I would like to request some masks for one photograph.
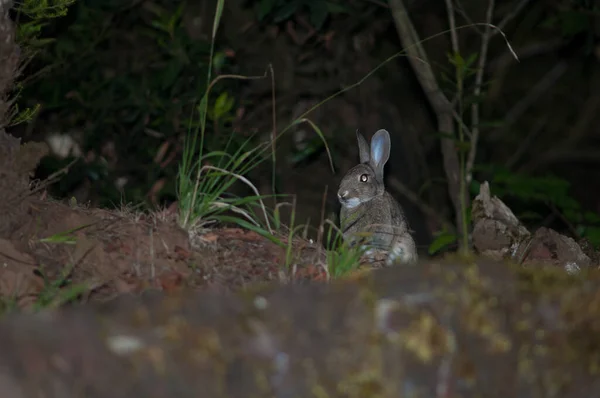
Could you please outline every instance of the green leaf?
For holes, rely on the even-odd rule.
[[[213,118],[218,119],[229,112],[233,108],[234,99],[230,97],[227,92],[222,92],[216,100],[213,110]]]
[[[581,32],[586,31],[590,29],[590,20],[586,14],[582,12],[575,10],[571,10],[563,13],[560,18],[561,22],[561,30],[563,35],[568,36],[573,36]]]
[[[297,1],[292,1],[279,9],[275,14],[274,19],[274,23],[279,23],[285,20],[286,20],[294,14],[297,10],[299,6],[299,2]]]
[[[457,237],[456,234],[452,234],[447,232],[441,232],[429,246],[428,251],[429,255],[432,255],[444,248],[445,248],[457,241]]]
[[[478,57],[478,53],[473,53],[469,55],[469,56],[465,62],[465,63],[467,67],[471,67],[477,59]]]
[[[589,240],[592,245],[596,248],[600,247],[600,227],[586,227],[582,235]]]
[[[433,136],[443,139],[449,139],[453,141],[458,141],[458,138],[453,134],[446,132],[437,132],[433,133]]]
[[[204,95],[199,103],[197,107],[197,109],[199,113],[201,124],[201,130],[203,131],[205,127],[205,117],[207,113],[208,99],[207,94],[204,94]]]
[[[502,126],[506,123],[505,122],[504,120],[489,120],[491,121],[480,122],[479,127],[482,128],[497,128]]]
[[[172,86],[176,80],[180,75],[183,65],[178,60],[174,59],[168,63],[163,72],[161,82],[161,89],[163,90],[167,88]]]
[[[214,55],[213,60],[213,68],[218,71],[222,69],[226,61],[226,57],[224,52],[218,52]]]
[[[558,16],[554,15],[546,19],[538,25],[539,27],[548,28],[554,28],[558,24],[559,20]]]
[[[313,25],[316,30],[320,30],[328,16],[328,12],[327,5],[324,1],[320,0],[321,1],[316,1],[308,3],[308,7],[310,11],[310,21]]]
[[[465,62],[462,56],[458,53],[454,53],[448,55],[449,62],[453,65],[458,69],[460,69],[464,68]]]
[[[266,16],[273,11],[274,8],[277,2],[277,0],[262,0],[257,3],[255,8],[258,20],[263,21]]]
[[[331,1],[327,1],[325,2],[327,9],[327,11],[332,14],[350,13],[350,9],[349,8],[337,3]]]
[[[466,141],[462,142],[458,140],[455,141],[455,146],[459,152],[465,152],[465,153],[469,151],[471,147],[471,143]]]
[[[480,191],[481,182],[474,180],[472,180],[470,186],[469,185],[469,190],[472,195],[478,195]]]
[[[539,214],[533,211],[527,211],[519,213],[518,218],[519,220],[524,221],[532,221],[541,220],[542,216]]]
[[[217,3],[214,20],[213,27],[212,36],[213,40],[215,38],[223,11],[224,7],[224,0],[218,0]]]
[[[600,223],[600,215],[597,214],[593,212],[587,211],[584,214],[584,219],[586,222],[593,223]]]

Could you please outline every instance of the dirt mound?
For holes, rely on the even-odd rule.
[[[205,289],[232,290],[257,282],[323,277],[325,272],[314,265],[321,260],[314,245],[300,240],[295,246],[300,251],[313,251],[313,256],[296,256],[313,263],[298,263],[293,272],[284,268],[286,252],[284,248],[253,232],[232,228],[207,230],[192,237],[178,226],[175,216],[168,212],[149,214],[135,213],[126,209],[111,211],[81,207],[36,198],[36,188],[29,185],[30,174],[46,151],[45,145],[33,143],[21,146],[19,140],[0,132],[0,262],[4,265],[0,270],[0,295],[4,300],[5,306],[22,308],[37,305],[59,304],[75,297],[86,300],[104,300],[123,293],[138,293],[147,289],[172,290],[188,287]]]
[[[139,293],[147,289],[156,289],[169,291],[184,288],[234,290],[252,283],[274,281],[292,278],[319,277],[319,273],[310,274],[305,267],[296,268],[296,272],[292,277],[285,267],[285,249],[253,232],[234,228],[225,228],[209,230],[193,239],[197,244],[192,247],[188,233],[178,226],[174,217],[131,213],[127,211],[111,211],[73,207],[57,202],[30,199],[26,202],[21,215],[10,231],[5,231],[5,239],[0,239],[0,260],[5,265],[0,270],[0,296],[11,298],[18,307],[29,307],[39,299],[61,301],[63,296],[80,286],[85,299],[104,300],[123,293]]]

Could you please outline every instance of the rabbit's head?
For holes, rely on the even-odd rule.
[[[349,170],[342,180],[337,194],[341,205],[347,208],[354,208],[359,205],[367,202],[379,195],[383,194],[385,190],[383,177],[384,175],[384,167],[389,158],[391,145],[389,133],[385,130],[381,129],[376,132],[372,138],[370,146],[363,136],[358,131],[356,132],[359,148],[360,164]]]

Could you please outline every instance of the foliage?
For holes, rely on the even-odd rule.
[[[70,133],[81,132],[83,153],[92,154],[85,162],[80,161],[76,173],[70,173],[58,186],[67,191],[85,179],[92,181],[101,205],[113,205],[123,200],[137,202],[144,200],[152,185],[159,179],[166,181],[160,198],[174,198],[176,168],[156,158],[157,147],[177,151],[180,134],[196,126],[198,120],[191,117],[206,86],[206,76],[210,44],[190,37],[184,24],[185,3],[162,0],[125,4],[119,1],[79,0],[68,15],[45,25],[37,44],[44,42],[28,71],[30,80],[23,88],[23,98],[28,99],[21,106],[42,105],[37,120],[46,130]],[[206,111],[209,122],[206,144],[209,148],[221,148],[227,138],[217,132],[231,124],[237,106],[225,83],[212,93],[218,100]],[[43,165],[49,174],[72,161],[68,159],[46,159]],[[220,68],[227,69],[230,65],[227,57],[217,50]],[[114,184],[120,176],[134,182],[126,185],[122,191]],[[235,151],[235,142],[229,146]],[[59,196],[64,192],[53,192]]]
[[[286,21],[299,12],[306,11],[310,22],[317,31],[322,28],[330,14],[348,13],[349,9],[345,2],[340,0],[259,0],[257,1],[252,1],[257,17],[261,21],[266,21],[276,24]]]
[[[566,180],[552,175],[538,176],[533,176],[512,172],[504,168],[482,165],[479,170],[491,172],[490,186],[493,194],[504,200],[511,200],[516,201],[512,208],[525,207],[526,211],[515,214],[519,219],[530,223],[542,220],[549,212],[558,216],[563,222],[568,223],[572,233],[588,239],[595,247],[600,247],[600,215],[583,209],[580,203],[570,195],[570,183]],[[479,188],[475,182],[472,187],[473,191],[478,192]]]
[[[49,38],[43,39],[40,38],[42,28],[46,26],[51,19],[66,16],[69,6],[73,4],[75,0],[25,0],[22,2],[18,2],[12,7],[18,22],[16,25],[16,42],[20,47],[23,55],[21,61],[24,64],[30,61],[37,51],[45,45],[53,41]],[[23,87],[22,81],[17,78],[12,100],[13,104],[9,112],[7,125],[12,126],[17,125],[31,120],[39,109],[39,105],[35,104],[30,107],[25,107],[21,110],[18,103],[15,103],[20,97]]]
[[[570,195],[570,183],[565,179],[550,175],[534,176],[513,172],[503,167],[482,164],[476,167],[478,171],[490,176],[489,180],[492,194],[506,202],[510,202],[511,207],[518,219],[528,226],[536,227],[537,223],[541,222],[550,214],[556,215],[562,224],[566,223],[571,235],[587,239],[596,247],[600,248],[600,215],[583,209],[580,203]],[[430,255],[437,253],[455,243],[458,237],[450,231],[443,230],[437,233],[428,249]],[[479,182],[473,181],[470,187],[470,194],[476,196],[479,192]]]
[[[600,11],[600,8],[596,2],[585,0],[575,0],[566,6],[556,8],[556,12],[548,15],[540,25],[540,27],[548,29],[558,29],[564,37],[569,38],[582,33],[593,37],[594,33],[593,25],[594,15],[597,17]]]
[[[441,230],[434,234],[434,238],[433,242],[429,245],[428,250],[428,255],[433,255],[453,244],[457,241],[458,237],[455,233],[445,230]]]
[[[52,19],[66,16],[70,5],[75,4],[75,0],[25,0],[22,2],[17,2],[14,7],[17,17],[18,22],[16,32],[16,37],[17,41],[26,52],[32,52],[53,41],[49,38],[41,39],[42,29],[48,25]]]
[[[325,245],[327,249],[327,254],[326,252],[328,270],[331,277],[335,278],[343,276],[357,269],[361,257],[365,252],[366,249],[362,246],[358,245],[350,246],[348,242],[344,241],[342,232],[337,227],[330,223],[326,236]]]
[[[249,210],[249,205],[258,201],[262,203],[262,199],[255,187],[243,176],[263,161],[258,146],[246,151],[247,139],[231,156],[227,151],[228,144],[224,149],[205,153],[206,119],[210,113],[217,120],[232,108],[232,102],[223,93],[218,97],[211,113],[209,109],[209,100],[211,89],[218,80],[211,81],[211,63],[213,59],[216,36],[224,5],[224,0],[218,0],[213,23],[212,36],[208,57],[210,61],[206,72],[206,89],[197,108],[199,117],[194,129],[190,129],[187,134],[177,180],[178,201],[180,212],[180,222],[183,228],[189,228],[215,221],[232,221],[240,225],[257,229],[263,234],[272,234],[266,210],[264,219],[268,227],[266,232]],[[227,190],[237,181],[242,181],[255,191],[256,195],[247,197],[226,197]],[[242,216],[235,217],[225,214],[232,212]],[[235,135],[231,134],[230,139]]]
[[[25,0],[16,4],[16,9],[20,12],[34,19],[54,18],[67,15],[68,6],[69,6],[75,2],[75,0]]]
[[[178,179],[178,194],[181,226],[185,228],[193,228],[213,222],[234,223],[257,233],[286,249],[286,254],[283,266],[290,268],[295,261],[294,240],[301,230],[306,230],[306,225],[295,225],[295,199],[292,205],[291,219],[288,226],[284,225],[281,219],[280,208],[289,203],[277,203],[272,211],[267,211],[262,197],[256,188],[245,176],[251,170],[265,160],[264,154],[271,147],[269,141],[263,146],[257,146],[247,149],[246,145],[249,141],[240,146],[236,152],[229,154],[227,150],[208,152],[204,151],[205,125],[204,121],[209,111],[209,94],[217,79],[210,82],[211,72],[210,67],[207,72],[208,87],[198,106],[199,118],[196,129],[189,131],[180,165]],[[342,242],[341,233],[335,226],[331,225],[327,237],[327,260],[328,272],[334,277],[342,275],[357,267],[361,253],[361,249],[351,248]],[[242,182],[253,190],[254,195],[239,198],[227,195],[227,191],[236,182]],[[279,136],[289,130],[292,126],[302,123],[309,124],[328,149],[322,132],[313,122],[301,115],[282,131]],[[212,47],[215,42],[223,0],[218,0],[213,26],[210,59],[213,55]],[[220,95],[215,103],[227,103]]]

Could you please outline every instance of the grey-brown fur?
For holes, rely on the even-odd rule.
[[[338,198],[342,206],[340,213],[341,227],[344,239],[353,244],[362,239],[364,244],[371,250],[376,249],[388,251],[387,265],[397,262],[411,264],[415,264],[418,258],[415,243],[410,233],[408,224],[399,203],[385,190],[383,169],[389,158],[391,145],[389,134],[386,130],[381,129],[375,133],[371,141],[371,147],[360,133],[356,132],[359,148],[360,164],[349,170],[342,180],[338,192]]]

